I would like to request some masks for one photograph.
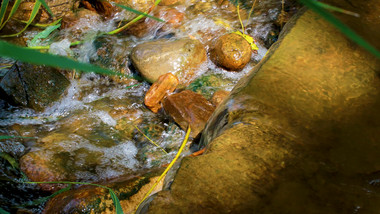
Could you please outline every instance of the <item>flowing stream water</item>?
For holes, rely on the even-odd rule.
[[[41,112],[37,112],[31,109],[8,105],[5,100],[0,100],[0,135],[31,137],[0,140],[0,152],[8,154],[18,161],[26,153],[35,153],[43,165],[50,161],[57,165],[43,166],[57,171],[57,177],[65,180],[87,182],[100,182],[128,174],[140,174],[147,170],[159,167],[170,162],[176,154],[185,132],[164,113],[155,114],[143,105],[144,96],[150,86],[148,82],[108,77],[92,74],[77,74],[70,81],[70,85],[62,98]],[[186,1],[185,3],[170,7],[186,15],[180,27],[162,30],[162,25],[158,25],[151,32],[140,38],[121,33],[121,35],[95,36],[101,33],[113,30],[118,22],[129,15],[124,12],[117,13],[112,19],[104,20],[97,18],[82,18],[72,27],[52,34],[49,38],[41,41],[39,45],[50,44],[49,52],[74,58],[82,62],[92,63],[129,74],[136,74],[136,70],[132,67],[129,57],[132,48],[141,43],[161,38],[176,39],[186,37],[196,38],[202,42],[208,50],[212,40],[225,33],[241,29],[236,11],[229,9],[234,7],[228,4],[221,5],[212,1]],[[220,89],[230,91],[239,79],[244,78],[263,57],[278,31],[278,27],[274,24],[281,10],[281,0],[259,1],[247,25],[247,33],[255,38],[260,49],[257,54],[252,54],[251,62],[240,72],[230,72],[218,67],[209,59],[198,71],[198,77],[188,88],[204,95],[207,99],[211,98],[212,93]],[[0,162],[0,177],[5,181],[0,184],[0,207],[10,208],[49,194],[45,192],[38,191],[35,185],[18,184],[13,182],[19,178],[20,174],[10,167],[9,163],[3,159]],[[167,155],[148,141],[137,128],[166,150]],[[70,42],[84,38],[84,44],[70,48]],[[38,32],[28,31],[25,37],[31,40]],[[101,48],[106,48],[107,54],[103,56],[98,53]],[[0,70],[2,77],[7,72],[6,68]],[[2,59],[2,63],[9,63],[9,59]],[[39,207],[32,212],[39,212],[43,208]],[[245,4],[250,6],[254,1]],[[190,154],[188,149],[185,154]]]

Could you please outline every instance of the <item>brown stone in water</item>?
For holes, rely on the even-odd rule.
[[[72,27],[78,23],[80,19],[85,18],[83,19],[88,19],[91,17],[99,17],[99,15],[95,12],[97,11],[93,11],[86,9],[81,9],[75,12],[70,12],[63,16],[61,23],[61,29],[66,29]]]
[[[166,6],[173,5],[179,2],[179,0],[164,0],[160,1],[159,5],[162,6]]]
[[[147,107],[155,113],[159,112],[158,111],[161,107],[161,102],[167,94],[173,92],[176,88],[178,86],[179,82],[178,78],[174,75],[170,73],[166,73],[168,74],[161,75],[157,81],[152,85],[148,91],[145,96],[144,102]]]
[[[176,28],[180,27],[184,18],[184,13],[181,12],[176,9],[172,8],[163,8],[159,10],[158,9],[156,14],[155,12],[155,16],[159,17],[164,20],[166,21],[166,22],[162,28],[163,31],[166,31],[170,29],[171,28]]]
[[[143,18],[138,21],[130,26],[130,27],[126,29],[126,33],[132,35],[136,37],[141,38],[147,35],[156,28],[157,28],[157,21],[145,18]]]
[[[148,35],[149,34],[160,29],[163,31],[167,31],[173,28],[177,28],[180,27],[182,22],[184,18],[184,13],[180,12],[174,8],[158,7],[155,11],[154,16],[159,18],[165,21],[165,24],[149,18],[144,18],[138,21],[129,27],[126,31],[128,34],[141,38]]]
[[[161,39],[142,43],[133,48],[131,52],[131,60],[136,69],[140,72],[141,76],[149,82],[153,83],[158,80],[159,76],[169,72],[175,74],[180,81],[180,87],[185,87],[193,80],[194,80],[200,69],[207,59],[207,53],[202,43],[197,40],[193,40],[189,38],[182,38],[177,40]]]
[[[211,53],[211,60],[216,64],[228,70],[237,71],[243,69],[250,60],[251,56],[251,49],[250,45],[242,36],[232,33],[221,36],[222,37],[218,38]]]
[[[84,185],[76,189],[73,189],[57,195],[48,201],[42,213],[44,214],[57,213],[78,213],[78,210],[82,211],[83,210],[88,211],[88,213],[115,213],[115,207],[107,189],[93,186],[88,186]],[[144,175],[132,177],[131,175],[118,178],[101,184],[114,190],[118,197],[119,198],[121,207],[124,213],[133,213],[134,210],[149,190],[155,183],[158,179],[163,170],[162,167],[161,169],[145,172]],[[164,179],[162,179],[154,189],[153,192],[154,193],[162,189]]]
[[[90,2],[91,1],[83,0],[81,2],[86,9],[96,12],[101,15],[107,18],[110,18],[115,11],[115,9],[110,3],[106,1],[102,1],[98,0],[92,1],[92,5]]]
[[[31,181],[40,182],[65,180],[67,176],[65,171],[55,167],[51,165],[49,158],[46,158],[46,154],[43,149],[38,151],[30,152],[23,156],[20,160],[20,168],[27,176]],[[40,188],[45,191],[49,191],[53,192],[67,185],[61,184],[39,184]],[[56,170],[49,170],[53,168]]]
[[[186,130],[190,124],[191,129],[190,137],[196,137],[204,128],[207,121],[212,114],[215,109],[209,101],[208,101],[201,95],[189,90],[186,90],[179,93],[168,96],[163,102],[163,106],[166,112],[168,112],[175,121],[175,122],[179,124],[182,129]]]
[[[211,99],[211,103],[216,107],[229,95],[229,92],[224,90],[219,90],[217,91],[213,94],[213,95]]]

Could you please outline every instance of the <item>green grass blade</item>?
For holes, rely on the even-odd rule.
[[[46,0],[37,0],[35,1],[40,1],[43,6],[48,12],[53,18],[54,16],[54,15],[45,1]]]
[[[34,19],[36,16],[38,12],[41,5],[41,2],[38,0],[35,3],[35,4],[31,13],[30,17],[26,26],[19,32],[15,34],[9,35],[4,35],[0,37],[12,37],[20,35],[23,31],[24,32]]]
[[[0,214],[10,214],[10,213],[1,208],[0,209]]]
[[[116,214],[124,214],[119,200],[118,198],[112,189],[108,188],[110,195],[115,207]]]
[[[359,35],[342,22],[338,19],[333,16],[333,15],[317,4],[316,4],[314,0],[300,0],[301,4],[302,3],[311,9],[315,12],[320,15],[337,28],[345,35],[352,40],[377,57],[380,58],[380,52],[374,47],[365,40]]]
[[[90,183],[84,182],[78,182],[60,181],[52,181],[50,182],[25,182],[23,183],[38,184],[74,184],[85,185],[89,185],[103,188],[108,190],[110,194],[112,200],[113,200],[116,211],[117,214],[124,214],[119,200],[114,191],[110,188],[102,185]]]
[[[11,165],[13,169],[19,169],[19,166],[16,160],[10,155],[6,153],[2,152],[0,152],[0,158],[2,158],[8,161],[10,165]]]
[[[139,15],[139,16],[129,22],[123,26],[107,33],[107,34],[111,35],[116,34],[122,31],[134,23],[135,23],[139,20],[145,16],[143,15]],[[154,3],[154,7],[158,5],[161,0],[156,0]]]
[[[44,39],[48,37],[52,32],[61,26],[61,24],[59,24],[57,25],[49,26],[44,30],[39,33],[29,42],[28,41],[28,46],[37,46],[37,43],[39,39]]]
[[[137,84],[136,84],[125,87],[125,89],[129,89],[143,84],[144,83],[139,83]]]
[[[34,137],[30,137],[16,136],[0,136],[0,140],[7,139],[21,138],[34,139],[36,138]]]
[[[74,60],[65,57],[53,55],[52,54],[42,53],[38,51],[26,48],[19,47],[0,40],[0,55],[18,60],[25,62],[39,65],[43,65],[63,68],[64,69],[76,69],[85,72],[94,72],[100,74],[125,76],[121,74],[107,69],[105,69],[100,67],[85,63],[78,62]]]
[[[32,23],[30,25],[38,27],[44,28],[55,25],[59,24],[59,22],[63,19],[61,18],[51,23],[46,24]],[[18,21],[26,24],[28,22],[26,21],[20,20],[16,20]]]
[[[139,11],[123,5],[115,3],[115,5],[126,10],[134,13],[138,15],[142,15],[149,18],[153,19],[160,22],[165,22],[165,21],[156,17],[150,15],[146,13],[142,12]]]
[[[8,6],[9,0],[3,0],[1,4],[0,13],[0,26],[2,25],[5,15],[6,10]]]
[[[357,13],[352,12],[344,9],[340,8],[330,5],[317,1],[315,1],[315,4],[325,9],[334,11],[342,13],[349,15],[356,16],[354,17],[359,17],[361,16]]]
[[[1,26],[0,29],[1,30],[13,15],[14,15],[18,8],[21,2],[21,0],[16,0],[14,3],[14,4],[9,15],[8,16],[7,20],[4,21],[0,26]]]

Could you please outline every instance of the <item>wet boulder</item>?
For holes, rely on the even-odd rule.
[[[195,137],[199,135],[202,131],[207,121],[213,112],[214,108],[210,102],[208,101],[201,95],[189,90],[186,90],[179,93],[168,96],[163,102],[163,106],[165,110],[174,120],[182,129],[186,130],[190,125],[191,129],[190,137]]]
[[[231,34],[226,34],[218,38],[211,52],[211,58],[214,63],[228,70],[237,71],[243,69],[250,60],[252,51],[250,45],[243,37],[239,35],[234,33],[229,33]]]
[[[49,67],[18,63],[13,65],[12,69],[9,70],[0,83],[0,95],[8,101],[13,104],[29,107],[40,112],[55,101],[59,99],[71,82],[62,74],[57,69]]]
[[[212,104],[216,107],[228,96],[230,92],[223,90],[219,90],[215,92],[212,97],[210,101],[211,101]]]
[[[20,168],[31,181],[83,181],[92,182],[104,179],[114,178],[132,173],[132,171],[138,163],[135,157],[138,151],[134,144],[130,141],[126,141],[119,143],[112,139],[107,138],[107,133],[102,132],[99,128],[95,128],[94,132],[98,132],[100,134],[87,136],[87,139],[76,134],[52,133],[36,142],[37,148],[21,157],[20,162]],[[53,192],[63,187],[57,184],[40,184],[41,189]]]
[[[378,185],[380,162],[378,152],[380,148],[380,77],[380,60],[350,40],[337,29],[318,15],[309,10],[304,10],[286,24],[279,40],[269,51],[266,56],[247,78],[242,79],[229,95],[228,101],[221,104],[210,119],[202,135],[201,144],[207,148],[203,156],[184,158],[170,189],[159,193],[142,213],[239,213],[302,213],[306,212],[327,213],[377,213],[380,208],[378,201],[379,189]],[[380,27],[360,28],[364,26],[379,26],[378,6],[374,0],[363,2],[356,1],[353,5],[344,1],[328,1],[342,4],[345,8],[358,10],[363,17],[358,19],[344,15],[339,17],[344,23],[356,29],[358,33],[378,48],[380,43],[377,39],[380,35]]]
[[[165,39],[143,43],[136,46],[132,51],[131,56],[132,62],[143,77],[148,81],[152,83],[158,80],[158,77],[169,72],[177,76],[180,82],[180,85],[188,85],[191,80],[195,78],[200,69],[202,64],[206,61],[207,57],[205,47],[197,40],[193,40],[188,38],[184,38],[173,41]]]
[[[52,162],[51,159],[52,158],[51,154],[41,150],[40,151],[32,152],[25,154],[20,160],[20,168],[28,177],[32,181],[38,182],[57,181],[62,181],[67,180],[67,172],[63,168],[57,167],[58,163]],[[39,184],[40,188],[45,191],[49,191],[53,192],[58,190],[66,186],[62,184]]]
[[[145,97],[144,101],[145,105],[155,113],[159,112],[158,111],[161,107],[161,102],[164,98],[166,96],[174,91],[178,85],[179,82],[177,77],[170,73],[162,75],[161,75],[157,81],[152,85],[146,94]]]
[[[115,207],[108,190],[100,187],[90,186],[84,185],[76,189],[69,190],[54,197],[48,201],[43,211],[44,214],[55,213],[76,213],[80,211],[80,213],[114,213]],[[136,207],[138,205],[145,195],[157,180],[162,170],[156,170],[154,171],[143,172],[144,176],[136,176],[132,177],[128,176],[115,179],[107,183],[103,183],[101,184],[113,190],[120,201],[121,209],[122,207],[124,213],[132,213]],[[163,179],[154,190],[154,192],[161,190],[163,181]]]

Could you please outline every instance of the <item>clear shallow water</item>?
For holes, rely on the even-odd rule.
[[[164,114],[154,114],[143,105],[144,96],[150,86],[148,83],[129,80],[118,80],[111,77],[103,77],[93,74],[83,74],[79,77],[71,79],[71,83],[64,96],[42,112],[36,112],[30,109],[9,106],[1,102],[0,121],[1,135],[14,135],[34,138],[0,141],[0,151],[12,154],[16,159],[29,152],[39,152],[44,155],[44,159],[54,161],[58,158],[66,160],[64,170],[68,174],[67,179],[72,180],[94,182],[106,180],[127,174],[137,173],[149,168],[158,167],[171,161],[184,137],[184,132]],[[216,3],[201,2],[195,6],[189,1],[182,5],[173,7],[186,15],[181,27],[164,31],[160,30],[155,30],[141,38],[126,35],[108,36],[97,38],[98,33],[112,31],[117,22],[127,15],[119,12],[112,20],[104,21],[98,18],[81,19],[77,24],[70,28],[56,33],[46,40],[42,41],[40,45],[50,44],[49,52],[74,58],[82,62],[88,62],[129,74],[135,73],[129,60],[129,54],[133,47],[141,43],[159,38],[168,38],[175,39],[185,37],[191,37],[200,40],[208,50],[212,40],[223,34],[240,29],[240,25],[235,12],[222,10]],[[278,7],[258,14],[254,14],[249,23],[255,23],[255,27],[250,27],[251,36],[257,39],[259,48],[258,54],[253,54],[251,62],[240,72],[229,72],[213,64],[210,59],[198,70],[198,75],[216,75],[227,81],[217,87],[229,91],[233,89],[235,83],[249,73],[252,69],[264,56],[267,50],[262,44],[273,27],[273,22],[280,11]],[[167,155],[153,145],[137,130],[135,126],[168,151]],[[75,47],[69,48],[70,41],[85,40],[84,44]],[[106,49],[106,55],[98,55],[100,49]],[[37,33],[29,32],[26,37],[30,39]],[[0,71],[5,74],[6,69]]]

